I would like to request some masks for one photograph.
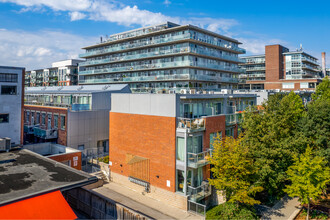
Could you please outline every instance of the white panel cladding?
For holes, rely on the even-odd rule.
[[[135,114],[152,115],[170,117],[177,117],[177,111],[176,106],[177,107],[178,98],[176,94],[112,94],[112,100],[111,98],[112,108],[112,112]]]

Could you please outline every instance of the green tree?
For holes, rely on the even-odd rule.
[[[242,135],[236,139],[228,137],[223,140],[222,141],[219,136],[214,139],[213,146],[214,150],[210,159],[210,163],[214,165],[212,169],[214,179],[209,179],[210,184],[214,186],[219,190],[222,190],[225,194],[227,202],[235,203],[242,203],[250,205],[261,203],[253,198],[256,192],[260,192],[264,189],[262,187],[253,185],[253,179],[255,175],[256,170],[252,158],[249,158],[248,149],[249,148],[245,148],[242,142]]]
[[[298,131],[297,122],[305,115],[305,108],[301,98],[293,92],[286,94],[276,94],[270,97],[262,106],[263,110],[258,114],[254,109],[248,111],[244,114],[244,118],[242,126],[245,134],[244,137],[244,143],[246,148],[249,148],[250,157],[255,159],[255,163],[258,169],[258,180],[270,196],[270,200],[271,200],[280,196],[285,185],[287,168],[293,163],[292,156],[297,153],[303,152],[307,144],[307,140],[303,134]]]
[[[330,103],[330,80],[327,78],[317,86],[315,95],[314,93],[312,102],[308,103],[307,108],[307,113],[305,117],[299,122],[300,129],[309,140],[309,144],[317,149],[320,156],[324,156],[328,162],[328,167],[330,164]]]
[[[330,81],[328,77],[326,76],[321,83],[317,86],[314,94],[312,94],[312,98],[314,101],[320,99],[325,99],[329,100],[330,98]]]
[[[302,204],[308,204],[307,218],[308,220],[309,215],[310,201],[311,199],[315,200],[319,198],[325,190],[326,186],[330,181],[330,169],[326,166],[326,162],[324,158],[317,156],[313,156],[312,152],[312,148],[308,146],[305,153],[299,157],[294,156],[294,164],[287,169],[288,178],[293,183],[283,190],[288,193],[289,196],[293,197],[297,196]]]

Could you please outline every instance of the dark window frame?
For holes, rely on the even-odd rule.
[[[0,124],[5,123],[9,123],[9,113],[1,113],[0,116]],[[6,119],[8,120],[3,120]]]
[[[1,85],[1,95],[17,95],[17,86],[15,85]]]

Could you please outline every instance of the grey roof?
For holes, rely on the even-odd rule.
[[[28,150],[15,150],[10,152],[0,153],[0,206],[4,204],[35,196],[57,190],[61,190],[62,191],[82,186],[96,182],[97,178],[55,161],[47,158]]]
[[[87,94],[103,92],[116,92],[121,91],[130,92],[129,86],[126,84],[107,84],[105,85],[89,85],[69,86],[57,86],[37,87],[26,87],[25,94],[75,94],[79,94],[83,93]]]
[[[180,97],[180,99],[208,99],[225,98],[252,98],[256,97],[256,94],[178,94]]]
[[[18,67],[8,66],[0,66],[0,68],[9,69],[18,69],[23,70],[26,68],[22,67]]]

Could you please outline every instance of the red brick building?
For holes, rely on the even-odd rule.
[[[240,78],[246,80],[246,84],[241,85],[241,89],[261,89],[272,90],[276,89],[285,90],[314,90],[317,84],[321,82],[320,73],[320,68],[316,58],[306,53],[301,49],[296,51],[289,51],[289,49],[281,45],[269,45],[265,47],[265,54],[261,55],[258,55],[242,57],[246,63],[240,64],[241,68],[245,69],[245,73],[240,75]]]
[[[222,137],[229,136],[237,137],[239,130],[240,112],[250,105],[254,105],[256,101],[255,95],[197,95],[189,94],[185,95],[173,94],[112,94],[112,109],[110,113],[109,132],[110,141],[109,154],[109,163],[113,180],[134,188],[140,185],[146,188],[149,196],[169,202],[181,208],[188,209],[193,204],[204,208],[212,202],[211,196],[212,191],[208,183],[210,176],[210,166],[207,159],[211,155],[213,138],[218,135]]]

